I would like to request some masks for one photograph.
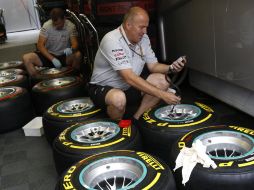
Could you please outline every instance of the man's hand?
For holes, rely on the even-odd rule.
[[[61,68],[62,66],[61,62],[57,59],[55,58],[53,58],[52,61],[53,65],[57,68]]]
[[[176,73],[181,71],[187,62],[186,56],[182,56],[180,57],[169,66],[169,73]]]
[[[161,94],[162,92],[161,97],[161,99],[167,103],[168,104],[174,104],[172,105],[180,104],[181,100],[181,97],[178,96],[171,92],[162,91]]]
[[[71,55],[73,52],[71,48],[67,48],[64,50],[64,54],[67,56]]]

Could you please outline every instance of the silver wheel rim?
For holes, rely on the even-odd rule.
[[[12,94],[16,91],[15,90],[14,88],[9,88],[3,87],[5,88],[0,88],[0,98],[4,98],[4,97]]]
[[[122,190],[131,189],[137,186],[145,177],[147,173],[147,170],[144,164],[140,161],[134,158],[122,156],[114,156],[107,158],[98,160],[90,164],[84,168],[81,172],[79,176],[79,180],[82,186],[88,189],[93,190],[101,190],[105,189],[110,190]]]
[[[9,69],[11,70],[4,70],[0,71],[0,77],[2,77],[15,75],[18,73],[13,69]]]
[[[82,125],[73,130],[71,134],[71,138],[75,141],[81,143],[87,143],[87,144],[103,142],[111,139],[117,135],[120,131],[120,130],[119,126],[115,123],[111,122],[102,121],[100,122],[95,122]]]
[[[192,120],[197,117],[201,114],[201,111],[199,107],[191,105],[183,104],[179,104],[179,105],[172,106],[174,105],[169,105],[161,108],[155,111],[155,117],[161,120],[173,122],[185,121]]]
[[[81,113],[90,109],[94,107],[94,105],[90,98],[80,98],[82,99],[78,99],[67,101],[61,104],[57,107],[57,110],[58,112],[68,114]]]
[[[9,82],[13,81],[17,79],[17,76],[13,75],[9,76],[1,76],[0,79],[0,84],[8,83]]]
[[[48,80],[42,81],[42,86],[49,87],[64,86],[72,83],[76,80],[75,79],[74,77],[65,77],[63,78],[59,78]]]
[[[52,75],[59,74],[67,70],[67,68],[65,67],[63,67],[58,69],[56,68],[47,68],[40,71],[40,74],[48,75]]]
[[[14,67],[19,65],[22,64],[22,61],[12,61],[8,62],[0,63],[0,69],[11,67]]]
[[[207,148],[207,154],[213,159],[227,160],[238,159],[242,158],[254,153],[254,139],[251,137],[245,134],[237,132],[231,131],[216,131],[212,132],[209,132],[199,136],[195,138],[194,143],[198,138]]]

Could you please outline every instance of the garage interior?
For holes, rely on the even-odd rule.
[[[151,15],[150,27],[148,31],[156,55],[161,62],[170,63],[178,57],[184,55],[188,56],[188,64],[186,69],[175,78],[175,82],[181,91],[182,102],[201,102],[213,109],[216,116],[216,121],[213,125],[228,125],[239,126],[254,129],[254,104],[253,59],[254,37],[253,39],[254,23],[252,23],[254,2],[246,0],[240,1],[176,0],[149,1],[121,0],[102,1],[98,0],[74,0],[56,1],[22,0],[8,1],[0,0],[0,6],[3,10],[4,23],[6,28],[7,39],[0,46],[0,63],[16,61],[21,61],[23,54],[35,50],[40,28],[46,16],[41,14],[39,6],[48,3],[55,6],[63,3],[70,12],[78,16],[82,14],[88,17],[97,31],[99,36],[93,36],[93,47],[85,46],[83,52],[89,52],[84,62],[86,71],[81,72],[86,79],[91,73],[92,61],[98,46],[97,42],[108,32],[121,24],[122,17],[116,14],[113,5],[126,11],[133,5],[143,6]],[[45,136],[25,136],[22,126],[18,129],[0,133],[0,190],[45,190],[54,189],[60,176],[56,172],[52,149]],[[99,11],[108,10],[102,6],[108,2],[114,15],[99,16]]]

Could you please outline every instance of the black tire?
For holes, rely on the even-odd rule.
[[[21,69],[12,68],[10,69],[0,70],[0,77],[8,76],[19,75],[26,75],[26,72],[25,71]]]
[[[140,124],[139,128],[142,136],[145,149],[146,152],[150,153],[159,157],[165,161],[169,163],[169,155],[172,144],[181,136],[186,133],[192,130],[213,124],[216,119],[213,109],[199,102],[195,102],[191,104],[180,104],[175,106],[172,113],[172,105],[161,105],[145,112],[139,120]]]
[[[135,150],[141,150],[142,148],[141,140],[138,131],[134,125],[124,128],[119,127],[118,123],[112,120],[108,119],[99,119],[95,120],[92,120],[77,124],[64,130],[55,140],[53,143],[53,150],[55,163],[58,174],[60,174],[76,162],[84,158],[100,152],[112,150],[126,149]]]
[[[45,68],[39,68],[37,72],[38,72],[38,76],[37,74],[36,77],[32,77],[30,78],[30,82],[32,87],[36,84],[44,80],[50,79],[59,78],[66,76],[73,76],[78,75],[78,71],[71,67],[63,67],[59,69],[55,68],[49,68],[43,67]]]
[[[89,189],[107,189],[108,184],[107,181],[112,187],[115,181],[116,183],[115,189],[119,189],[148,190],[176,190],[175,183],[172,173],[167,165],[161,161],[144,152],[138,152],[126,150],[122,150],[118,151],[113,151],[105,152],[91,156],[91,157],[84,159],[79,162],[71,167],[69,169],[66,173],[64,173],[58,182],[55,190],[63,190],[68,185],[72,185],[74,189],[82,190]],[[98,183],[101,187],[101,188],[96,184]],[[68,179],[68,182],[65,180]]]
[[[18,87],[13,86],[9,86],[7,87],[1,87],[0,90],[0,120],[1,122],[0,133],[6,132],[23,127],[23,126],[35,117],[35,114],[34,109],[31,102],[31,99],[26,89]]]
[[[52,79],[49,80],[45,80],[36,84],[32,89],[32,96],[36,110],[36,111],[38,115],[42,115],[50,106],[58,102],[66,99],[84,96],[88,95],[87,94],[87,90],[84,81],[80,79],[82,78],[76,77],[64,77],[60,78]]]
[[[27,77],[24,75],[10,75],[8,76],[0,76],[0,87],[9,86],[17,86],[22,87],[28,89],[29,87],[29,85]]]
[[[254,172],[254,164],[253,160],[254,150],[254,130],[237,126],[222,125],[220,126],[211,126],[198,129],[192,131],[180,138],[172,147],[171,156],[170,154],[172,167],[174,167],[176,158],[183,147],[191,147],[193,142],[195,142],[198,138],[207,148],[207,153],[217,165],[217,169],[205,168],[200,164],[196,165],[192,172],[189,180],[184,186],[181,184],[182,176],[180,167],[174,174],[177,182],[177,186],[179,190],[183,189],[194,190],[233,190],[253,190]]]
[[[55,104],[50,107],[43,115],[43,126],[46,138],[50,145],[51,145],[54,139],[65,129],[76,123],[85,121],[89,119],[93,119],[98,118],[103,116],[101,109],[97,108],[93,103],[89,97],[82,97],[78,98],[74,98],[62,101]]]
[[[10,61],[8,62],[4,62],[0,63],[0,70],[10,69],[11,68],[16,68],[23,69],[24,67],[24,65],[22,61]]]

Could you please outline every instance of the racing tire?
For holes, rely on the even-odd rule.
[[[17,75],[26,75],[27,73],[23,70],[22,69],[10,68],[11,69],[0,70],[0,77],[10,76]]]
[[[91,157],[84,159],[72,166],[65,172],[59,180],[56,186],[55,190],[62,190],[66,189],[71,186],[75,189],[82,189],[86,190],[91,189],[128,189],[139,190],[141,189],[146,190],[150,189],[157,190],[176,190],[175,181],[171,171],[167,165],[163,161],[159,160],[148,154],[143,152],[138,152],[127,150],[122,150],[118,151],[113,151],[105,152],[91,156]]]
[[[127,127],[123,128],[119,127],[118,123],[110,119],[96,119],[77,124],[70,127],[66,129],[54,140],[53,145],[53,152],[56,169],[59,175],[60,174],[76,162],[97,153],[114,150],[119,150],[123,149],[128,150],[141,150],[142,146],[140,136],[138,131],[135,125],[131,124]]]
[[[10,69],[11,68],[15,68],[24,69],[24,65],[22,61],[11,61],[7,62],[4,62],[0,63],[0,70]]]
[[[58,69],[59,68],[51,68],[43,67],[38,69],[37,73],[39,73],[34,77],[30,77],[30,82],[32,87],[36,84],[44,80],[52,79],[57,78],[59,78],[67,76],[76,76],[78,75],[78,71],[71,67],[62,67]]]
[[[178,190],[184,190],[186,189],[191,190],[233,190],[253,190],[254,172],[254,164],[253,160],[254,156],[254,130],[238,126],[224,125],[219,126],[210,126],[194,130],[181,137],[172,147],[170,156],[171,158],[170,166],[174,167],[175,163],[173,163],[176,159],[180,151],[183,147],[191,147],[193,142],[199,139],[206,147],[206,151],[209,156],[216,164],[218,168],[204,168],[201,164],[197,164],[192,171],[189,181],[183,186],[181,183],[182,178],[181,169],[177,169],[174,173]]]
[[[35,114],[30,95],[29,94],[26,89],[19,87],[13,86],[10,86],[6,87],[0,87],[0,120],[1,122],[0,133],[2,133],[17,129],[22,127],[23,126],[35,117]]]
[[[29,85],[27,77],[24,75],[10,75],[8,76],[0,76],[0,87],[9,86],[17,86],[22,87],[28,89],[29,87]]]
[[[84,96],[88,95],[87,94],[87,90],[84,81],[79,77],[73,77],[69,76],[71,77],[65,77],[53,79],[45,80],[38,83],[32,88],[32,92],[31,92],[37,115],[43,115],[44,112],[52,105],[58,102],[66,99]]]
[[[145,151],[158,157],[162,159],[167,162],[169,162],[169,156],[172,144],[181,136],[190,131],[205,126],[212,125],[216,121],[216,117],[213,109],[206,105],[199,102],[195,102],[190,104],[184,104],[175,105],[174,109],[172,105],[167,105],[163,104],[145,112],[139,120],[139,127],[143,141],[145,149]]]
[[[48,108],[46,112],[44,112],[42,120],[43,124],[44,131],[46,138],[50,145],[52,145],[54,139],[65,129],[79,122],[82,122],[87,120],[101,117],[105,117],[100,109],[96,107],[95,106],[89,97],[81,97],[77,98],[73,98],[62,101],[55,104]]]

